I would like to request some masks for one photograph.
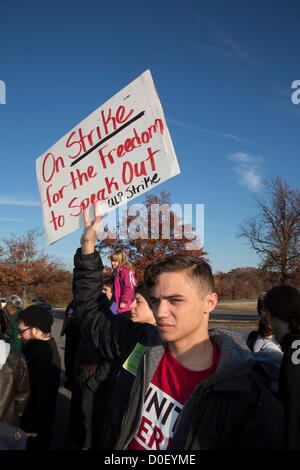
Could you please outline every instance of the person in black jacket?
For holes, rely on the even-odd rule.
[[[99,437],[101,434],[102,425],[105,418],[109,401],[111,385],[114,381],[115,371],[109,361],[104,362],[99,354],[98,350],[91,345],[89,341],[85,341],[80,344],[75,377],[71,401],[69,430],[68,435],[70,440],[77,444],[79,449],[94,449],[100,447]],[[150,293],[145,287],[142,282],[135,289],[134,299],[131,304],[131,318],[133,322],[155,324],[154,316],[149,304],[149,299]],[[108,297],[108,305],[111,310],[110,300]],[[106,278],[107,286],[109,285]]]
[[[81,239],[81,249],[77,250],[74,260],[74,280],[73,284],[74,314],[80,322],[82,334],[98,350],[101,357],[118,367],[118,373],[112,388],[101,444],[103,449],[192,450],[235,449],[275,449],[284,447],[283,420],[283,408],[271,392],[257,380],[252,370],[254,361],[248,348],[240,335],[231,329],[224,328],[208,328],[209,313],[215,308],[217,301],[211,270],[207,263],[192,256],[180,255],[169,256],[146,268],[144,279],[146,287],[151,289],[151,303],[157,325],[130,322],[112,314],[109,309],[99,286],[103,265],[94,245],[102,222],[99,205],[95,203],[95,219],[92,223],[84,210],[85,227]]]
[[[55,339],[51,337],[51,327],[53,323],[53,318],[51,313],[45,309],[36,305],[32,305],[19,313],[18,321],[19,337],[22,338],[24,345],[24,353],[29,372],[31,396],[28,404],[21,419],[21,428],[28,433],[36,433],[37,437],[28,437],[27,444],[27,450],[47,450],[51,442],[52,430],[54,422],[57,396],[60,382],[61,362]]]
[[[279,339],[283,354],[279,375],[279,381],[278,396],[285,409],[285,423],[287,436],[288,448],[295,450],[300,450],[300,349],[300,294],[299,290],[291,286],[285,285],[280,285],[272,288],[265,297],[263,302],[264,308],[269,316],[270,322],[275,333]]]

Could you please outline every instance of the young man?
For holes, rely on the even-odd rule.
[[[152,303],[156,325],[134,323],[112,315],[99,288],[99,280],[103,264],[94,246],[102,219],[95,204],[96,219],[92,222],[84,211],[85,228],[81,238],[81,247],[75,255],[74,286],[74,312],[82,326],[82,333],[98,349],[101,357],[119,366],[119,373],[113,387],[101,448],[110,449],[182,450],[229,449],[274,449],[283,447],[283,409],[272,393],[257,380],[252,371],[254,363],[250,352],[240,335],[230,329],[208,328],[209,313],[216,307],[217,296],[214,291],[212,274],[208,264],[189,255],[175,255],[149,266],[145,273],[145,284],[151,289]]]
[[[48,310],[36,305],[32,305],[19,313],[18,321],[19,333],[19,337],[24,341],[24,354],[28,367],[30,382],[30,387],[31,395],[30,400],[21,420],[21,428],[30,433],[36,433],[37,437],[29,437],[27,443],[27,450],[47,450],[50,445],[55,414],[57,396],[60,382],[61,362],[55,339],[51,337],[51,327],[53,323],[53,319],[52,315]]]

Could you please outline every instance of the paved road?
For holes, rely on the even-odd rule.
[[[257,313],[255,312],[241,311],[230,311],[227,309],[221,310],[223,309],[219,309],[214,311],[210,314],[210,318],[213,319],[226,319],[230,320],[247,321],[258,321],[259,318]]]
[[[60,336],[64,313],[64,309],[58,308],[52,311],[54,318],[54,323],[52,329],[52,334],[56,341],[61,358],[62,365],[61,384],[58,396],[52,444],[51,444],[50,449],[55,450],[76,450],[76,446],[72,442],[68,441],[67,437],[71,392],[63,387],[63,384],[65,380],[64,365],[65,336]],[[257,320],[257,316],[253,314],[245,312],[230,312],[224,309],[224,313],[219,311],[211,315],[211,324],[220,324],[225,325],[227,322],[233,325],[236,323],[228,321],[228,319],[232,319],[237,322],[239,326],[236,328],[242,336],[253,328],[253,320]],[[251,319],[251,324],[246,321]],[[227,320],[224,322],[221,320]]]

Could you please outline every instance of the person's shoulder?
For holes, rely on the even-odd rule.
[[[124,264],[125,265],[120,266],[119,269],[119,276],[124,278],[125,277],[129,278],[129,277],[131,270],[129,266]]]
[[[58,348],[57,343],[54,337],[52,335],[50,339],[48,342],[52,350],[53,349],[54,351],[58,351]]]
[[[280,344],[274,341],[270,340],[266,340],[262,338],[263,339],[259,339],[258,346],[258,350],[261,351],[282,351]]]
[[[24,356],[22,352],[12,345],[11,344],[10,354],[13,356],[18,357],[22,359],[24,359]]]
[[[238,331],[234,329],[229,327],[219,326],[210,326],[208,329],[209,336],[211,341],[215,343],[216,347],[220,350],[222,359],[222,369],[236,365],[239,369],[242,363],[249,360],[254,362],[250,351],[242,336]]]
[[[126,272],[130,272],[130,267],[126,264],[124,264],[120,266],[119,269],[120,272],[124,271]]]
[[[18,366],[21,367],[26,367],[26,361],[25,357],[23,353],[13,346],[11,344],[9,353],[7,359],[7,365],[16,371],[18,370]]]
[[[55,339],[52,335],[49,339],[41,341],[39,341],[39,348],[40,348],[46,351],[49,350],[58,350],[57,344]]]
[[[258,334],[255,341],[254,347],[254,351],[257,352],[265,345],[266,345],[270,342],[267,339]]]
[[[34,358],[38,360],[43,359],[52,348],[48,341],[46,341],[38,339],[33,339],[28,342],[25,349],[25,357],[27,353],[29,356],[30,354],[30,358]]]
[[[284,335],[281,340],[281,345],[284,346],[288,347],[291,346],[294,342],[295,341],[299,341],[300,339],[300,331],[296,333],[289,332]]]
[[[34,363],[36,368],[41,368],[46,367],[54,363],[60,364],[60,358],[58,348],[55,340],[52,336],[49,340],[32,340],[28,351],[28,347],[25,354],[27,361],[30,361],[30,363]]]

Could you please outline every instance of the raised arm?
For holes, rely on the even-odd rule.
[[[102,285],[101,273],[103,269],[103,265],[99,254],[95,249],[95,243],[102,224],[103,215],[99,213],[99,203],[94,203],[94,209],[95,217],[93,221],[90,220],[87,210],[83,210],[84,222],[85,226],[80,240],[81,246],[77,251],[74,258],[73,289],[73,300],[74,300],[72,321],[80,326],[81,329],[85,328],[86,322],[90,320],[100,309],[105,309],[107,302],[106,296],[102,295],[101,289]]]
[[[99,201],[94,203],[94,210],[95,218],[92,222],[86,209],[83,210],[83,214],[85,227],[81,236],[81,253],[85,255],[94,253],[95,249],[95,243],[97,239],[100,229],[102,225],[103,214],[101,214],[100,210]]]
[[[118,360],[123,361],[134,348],[137,342],[146,344],[148,340],[153,334],[149,329],[152,325],[137,324],[130,321],[120,315],[115,315],[110,311],[108,301],[106,295],[102,293],[102,280],[101,273],[103,265],[98,251],[95,250],[95,244],[102,222],[103,217],[100,213],[99,206],[96,202],[94,205],[95,219],[91,221],[86,211],[84,211],[84,219],[85,227],[81,237],[81,248],[77,250],[74,259],[73,293],[74,303],[74,316],[79,323],[82,334],[99,352],[104,360]]]

